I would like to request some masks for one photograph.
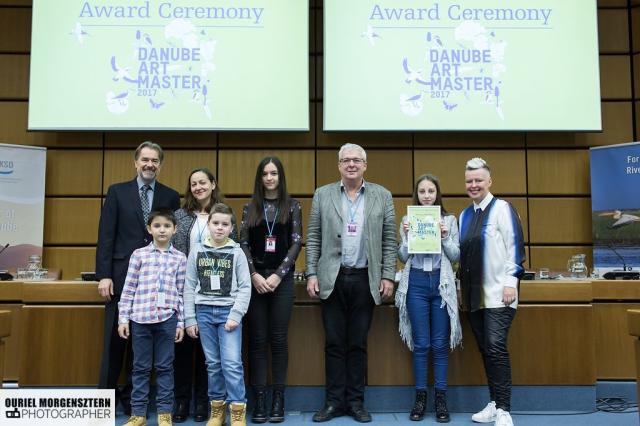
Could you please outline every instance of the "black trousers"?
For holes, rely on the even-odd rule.
[[[207,391],[208,383],[208,379],[207,372],[203,350],[199,339],[194,339],[190,337],[185,333],[183,340],[175,344],[174,373],[174,395],[176,403],[184,404],[189,408],[193,393],[196,405],[203,405],[208,408],[208,395]]]
[[[103,349],[99,379],[98,388],[103,389],[116,389],[116,401],[120,400],[126,410],[130,408],[130,404],[132,385],[132,365],[133,359],[130,341],[121,338],[118,334],[117,330],[118,326],[118,303],[120,299],[120,295],[113,295],[111,300],[105,303]],[[125,367],[126,383],[121,391],[118,386],[118,381],[122,368],[125,355],[127,360]]]
[[[294,288],[293,271],[284,276],[281,282],[273,293],[259,294],[253,286],[250,304],[247,314],[247,319],[249,327],[249,345],[250,379],[251,385],[259,391],[267,385],[268,367],[268,352],[270,346],[271,352],[271,371],[273,388],[283,388],[286,382],[288,363],[288,329],[295,296]],[[271,275],[273,270],[256,271],[265,278]]]
[[[367,367],[367,338],[373,314],[375,304],[370,291],[368,276],[366,269],[357,273],[349,274],[339,273],[333,291],[329,297],[321,302],[322,316],[325,334],[326,403],[337,407],[356,406],[363,404]]]
[[[496,402],[496,407],[510,412],[511,392],[511,367],[507,344],[509,330],[517,310],[509,307],[502,308],[494,308],[482,309],[469,313],[469,321],[484,362],[491,400]]]

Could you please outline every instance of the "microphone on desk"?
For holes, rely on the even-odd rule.
[[[640,272],[635,272],[631,270],[631,267],[627,267],[626,263],[624,259],[610,243],[607,243],[607,247],[622,261],[623,266],[623,270],[614,270],[606,272],[603,276],[605,279],[612,280],[635,280],[640,279]]]
[[[9,281],[13,280],[13,276],[10,274],[5,270],[0,270],[0,281]],[[10,245],[10,243],[6,243],[0,250],[0,254],[2,254]]]

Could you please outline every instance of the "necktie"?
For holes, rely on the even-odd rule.
[[[150,211],[150,207],[148,198],[147,194],[150,189],[150,185],[146,184],[141,187],[140,192],[140,197],[143,216],[144,222],[146,226],[148,219]]]

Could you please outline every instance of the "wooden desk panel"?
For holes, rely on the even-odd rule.
[[[21,317],[22,304],[0,304],[0,310],[8,311],[11,315],[11,326],[10,335],[4,341],[5,352],[4,359],[4,365],[0,364],[4,368],[4,372],[0,375],[0,379],[6,381],[19,381],[19,374],[20,364],[22,360],[21,353],[21,349],[22,337],[24,333],[24,329]]]
[[[520,286],[519,303],[534,303],[538,302],[561,303],[573,302],[588,303],[592,302],[592,286],[590,281],[569,281],[547,280],[535,280],[531,281],[521,281]]]
[[[635,353],[635,360],[636,380],[638,400],[640,401],[640,310],[628,310],[627,313],[628,330],[629,334],[633,337],[634,341]]]
[[[97,289],[97,283],[93,282],[73,281],[58,281],[54,282],[38,282],[24,283],[23,288],[23,300],[25,304],[40,303],[83,303],[96,304],[103,303],[104,299],[99,296]]]
[[[539,385],[552,383],[559,385],[594,385],[596,381],[596,357],[594,337],[594,317],[591,305],[520,305],[510,333],[509,346],[512,361],[513,383],[519,385]]]
[[[601,380],[631,380],[636,378],[636,373],[634,347],[634,338],[628,334],[627,317],[627,309],[640,309],[640,303],[598,303],[593,305],[593,309],[595,321],[595,344],[597,364],[597,377]]]
[[[594,385],[596,380],[595,356],[593,330],[593,317],[590,305],[520,305],[509,336],[509,347],[512,363],[513,384],[520,385],[560,384],[567,385]],[[391,306],[376,307],[369,339],[368,362],[368,385],[414,385],[411,354],[398,335],[398,324],[397,309]],[[482,361],[465,314],[462,321],[464,339],[462,348],[458,348],[450,354],[448,377],[449,385],[480,385],[486,383]]]
[[[287,385],[324,385],[325,381],[324,354],[324,332],[319,304],[306,306],[294,306],[289,327],[289,359]]]
[[[5,357],[7,353],[6,348],[6,339],[10,336],[11,332],[11,320],[12,312],[5,310],[0,310],[0,385],[3,381],[4,373]]]
[[[0,301],[5,302],[22,302],[22,282],[18,281],[6,281],[4,282],[0,282]]]
[[[77,306],[61,305],[59,306],[25,306],[22,310],[23,329],[29,331],[23,334],[20,371],[20,386],[65,386],[69,385],[92,386],[97,385],[103,342],[104,315],[102,306]]]
[[[635,300],[640,301],[640,281],[603,280],[597,280],[592,282],[593,294],[593,300],[605,300],[609,301],[616,300]]]

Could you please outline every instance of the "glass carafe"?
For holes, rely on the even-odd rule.
[[[574,254],[569,260],[567,264],[567,268],[570,273],[572,278],[577,279],[586,279],[588,275],[588,269],[586,265],[586,254]]]

